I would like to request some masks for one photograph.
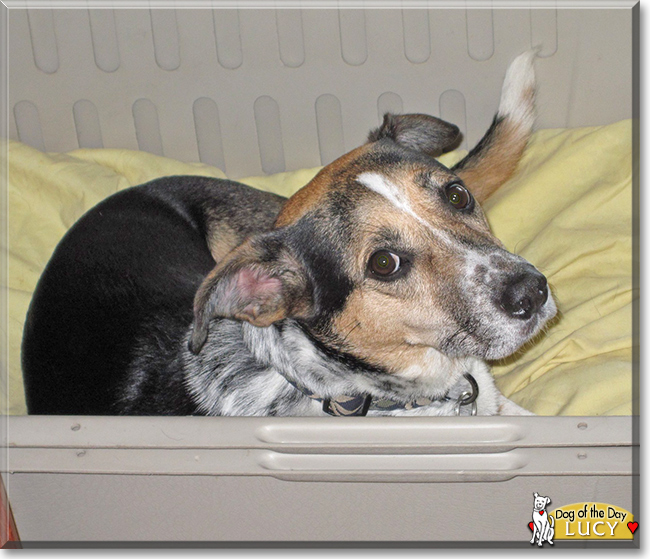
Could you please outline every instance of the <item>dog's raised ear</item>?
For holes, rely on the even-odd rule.
[[[413,114],[397,115],[386,112],[382,125],[369,133],[368,140],[373,142],[386,138],[391,139],[398,144],[411,150],[423,152],[431,156],[436,157],[456,146],[460,138],[460,132],[458,127],[435,117],[423,114]]]
[[[479,202],[483,202],[503,184],[509,179],[516,169],[531,134],[535,118],[535,77],[533,63],[536,53],[535,49],[519,55],[509,66],[504,80],[499,107],[491,126],[476,146],[458,163],[452,169],[465,183]]]
[[[210,320],[215,317],[229,318],[246,321],[256,326],[264,327],[285,318],[307,317],[310,307],[310,299],[307,277],[302,267],[285,246],[276,230],[249,239],[233,251],[208,274],[197,291],[194,301],[194,319],[189,348],[193,353],[198,353],[207,339]]]

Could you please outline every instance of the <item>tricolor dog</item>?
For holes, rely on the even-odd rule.
[[[368,142],[323,168],[315,178],[288,200],[230,181],[196,177],[167,177],[114,194],[83,216],[58,245],[37,286],[26,321],[22,352],[28,411],[33,414],[255,415],[260,416],[518,414],[528,413],[498,392],[485,361],[507,357],[538,333],[557,311],[544,276],[524,259],[507,251],[491,232],[479,205],[513,174],[531,133],[534,117],[534,52],[518,56],[507,71],[497,115],[480,143],[452,169],[444,166],[434,158],[459,142],[459,128],[440,119],[420,114],[386,115],[382,126],[370,133]]]

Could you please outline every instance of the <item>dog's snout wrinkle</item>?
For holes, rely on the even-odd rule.
[[[530,318],[541,309],[548,299],[548,286],[546,278],[541,274],[535,270],[516,276],[508,283],[501,296],[500,305],[503,310],[514,318],[525,320]]]

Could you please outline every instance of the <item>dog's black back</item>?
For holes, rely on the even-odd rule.
[[[197,177],[169,177],[117,193],[93,208],[74,225],[58,245],[36,288],[25,325],[22,353],[22,362],[28,411],[32,414],[65,413],[76,414],[113,414],[123,412],[115,406],[126,390],[139,390],[148,405],[127,411],[132,414],[193,414],[197,411],[185,392],[181,370],[173,365],[193,317],[193,298],[200,283],[215,264],[206,240],[208,222],[227,221],[229,233],[239,242],[250,234],[269,229],[284,199],[233,182]],[[140,372],[141,378],[129,378],[129,365],[142,348],[154,353],[161,368],[155,376]]]

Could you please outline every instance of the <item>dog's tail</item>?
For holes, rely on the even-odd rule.
[[[510,64],[504,80],[499,107],[491,126],[476,146],[453,169],[464,181],[480,203],[487,198],[496,190],[514,173],[532,131],[535,118],[535,76],[533,63],[537,50],[530,50],[520,55]]]

